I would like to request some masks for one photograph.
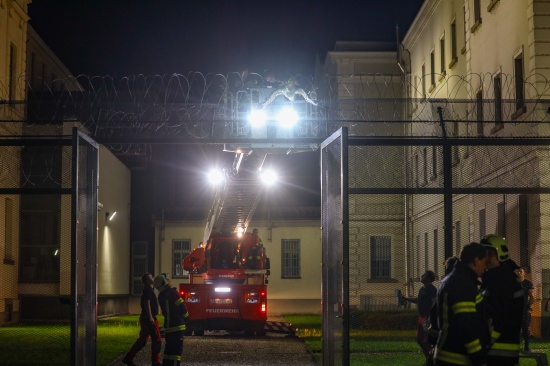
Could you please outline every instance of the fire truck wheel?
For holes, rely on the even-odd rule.
[[[254,334],[254,330],[245,330],[244,333],[245,336],[253,336]]]
[[[198,329],[194,330],[195,337],[196,336],[203,336],[204,334],[204,330],[202,329]]]
[[[259,336],[264,336],[266,335],[266,331],[263,329],[259,330],[256,330],[256,335]]]

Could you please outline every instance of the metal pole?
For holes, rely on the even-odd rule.
[[[349,185],[348,178],[348,131],[347,127],[342,127],[341,150],[341,178],[342,230],[342,241],[343,245],[342,250],[342,292],[342,320],[343,324],[342,355],[342,366],[350,366],[349,332],[350,330],[349,305],[349,202],[348,189]]]
[[[444,203],[444,256],[447,258],[453,255],[453,224],[452,179],[452,147],[447,138],[447,137],[443,115],[442,107],[436,107],[440,118],[440,125],[442,130],[443,146],[443,170],[444,174],[443,179]]]
[[[75,127],[72,132],[72,163],[71,208],[71,281],[70,288],[71,324],[70,339],[71,357],[70,361],[71,365],[78,365],[78,354],[77,350],[78,342],[78,307],[77,276],[77,224],[78,202],[78,157],[79,145],[77,128]]]

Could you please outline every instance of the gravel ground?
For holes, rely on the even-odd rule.
[[[287,337],[283,334],[269,333],[264,337],[247,337],[241,334],[233,334],[223,331],[207,331],[204,336],[188,336],[184,338],[184,351],[181,365],[203,366],[210,365],[245,366],[272,365],[305,366],[319,366],[312,354],[308,351],[304,342],[297,337]],[[150,344],[148,343],[145,348],[136,355],[134,362],[140,366],[150,365]],[[121,354],[115,361],[107,366],[125,366],[121,361],[125,354]],[[269,321],[284,321],[280,318],[270,318]]]

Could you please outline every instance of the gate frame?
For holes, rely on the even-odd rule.
[[[50,146],[71,147],[71,188],[0,188],[0,195],[58,195],[63,196],[70,195],[71,205],[71,241],[70,246],[71,250],[70,319],[70,361],[72,365],[96,365],[97,351],[97,313],[96,309],[97,299],[97,224],[99,144],[77,128],[72,127],[72,136],[53,136],[27,135],[17,138],[0,136],[0,146]],[[77,260],[77,251],[81,249],[83,244],[86,254],[85,279],[85,289],[81,289],[82,296],[79,303],[78,292],[78,280],[82,271],[78,271]],[[82,210],[79,203],[79,195],[83,192],[93,198],[86,200],[87,204],[84,208],[86,222],[79,225],[78,214]],[[85,170],[80,169],[81,148],[89,148],[92,154]],[[85,329],[85,338],[79,337],[79,323],[83,316],[87,317],[83,325]],[[95,229],[85,231],[85,242],[81,243],[79,239],[79,229],[82,230],[86,227]],[[83,183],[78,174],[84,174],[86,178]],[[85,187],[84,192],[80,187]]]
[[[430,138],[422,137],[366,137],[358,136],[348,137],[348,127],[342,127],[321,143],[321,209],[322,224],[325,223],[327,197],[324,178],[328,180],[337,174],[341,177],[340,206],[342,242],[341,263],[342,293],[337,304],[326,304],[325,302],[335,290],[331,287],[325,272],[326,268],[337,264],[337,258],[325,256],[332,243],[327,240],[328,227],[322,227],[322,269],[322,294],[323,366],[350,366],[349,334],[350,330],[349,308],[349,196],[369,194],[402,194],[406,195],[425,194],[436,194],[443,195],[444,209],[444,254],[446,259],[453,254],[453,231],[452,200],[454,194],[550,194],[550,188],[535,187],[453,188],[452,183],[453,166],[452,161],[452,147],[457,146],[550,146],[550,138],[538,137],[499,138],[477,137],[459,138],[445,136],[445,122],[440,112],[440,122],[443,133],[441,137]],[[348,154],[349,146],[441,146],[443,153],[443,188],[350,188],[348,178],[349,165]],[[324,150],[340,140],[340,172],[325,171]],[[342,322],[341,350],[335,351],[335,335],[330,308],[342,310],[337,316]],[[341,363],[336,363],[336,354],[342,352]]]

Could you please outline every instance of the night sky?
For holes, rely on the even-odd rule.
[[[383,41],[396,43],[396,23],[403,37],[424,0],[342,0],[338,1],[288,0],[271,1],[253,0],[33,0],[29,7],[30,23],[52,50],[74,75],[102,76],[107,75],[117,78],[141,74],[156,75],[186,74],[190,71],[225,74],[246,69],[264,75],[268,72],[278,75],[313,75],[316,56],[324,60],[326,53],[333,48],[337,40],[360,41]],[[198,206],[209,200],[210,193],[202,187],[200,170],[207,166],[211,155],[203,151],[215,149],[222,154],[221,148],[207,147],[154,147],[148,171],[133,171],[133,190],[149,201],[154,210],[172,205]],[[313,152],[290,156],[283,155],[275,157],[281,168],[284,187],[276,201],[298,205],[319,205],[319,152]],[[153,178],[158,180],[166,174],[159,189],[166,196],[149,195],[151,184],[140,180]],[[173,192],[166,192],[168,186],[174,186]],[[149,205],[145,200],[138,204]]]
[[[422,4],[423,0],[343,0],[339,1],[289,0],[267,1],[261,0],[34,0],[29,7],[30,23],[73,74],[124,76],[140,74],[168,74],[195,71],[206,73],[224,73],[245,70],[261,73],[266,70],[295,74],[312,75],[316,54],[323,60],[327,51],[333,48],[336,40],[396,41],[395,25],[399,24],[402,38]]]

